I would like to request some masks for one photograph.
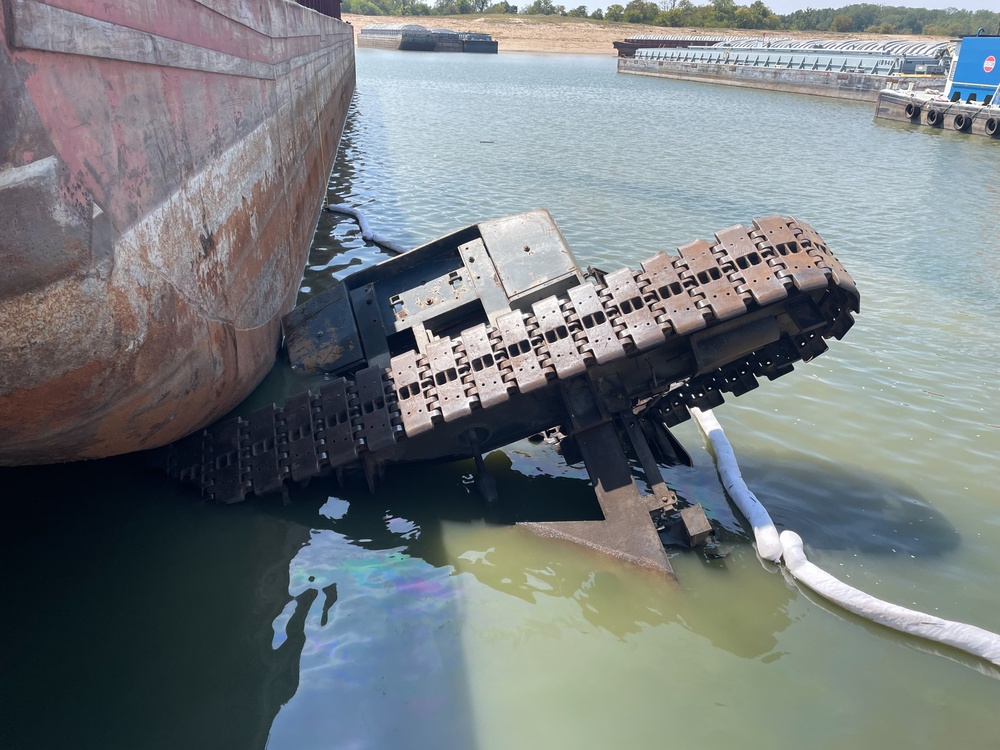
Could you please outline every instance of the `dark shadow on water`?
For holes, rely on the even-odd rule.
[[[738,457],[744,480],[767,509],[779,530],[787,528],[797,531],[810,547],[829,550],[855,550],[868,554],[908,554],[924,556],[939,556],[955,550],[961,542],[961,536],[951,523],[912,486],[851,466],[843,466],[804,455],[778,459],[751,453],[741,453]]]
[[[300,600],[284,646],[272,651],[270,623],[288,602],[288,560],[308,538],[309,528],[281,522],[246,507],[225,509],[203,506],[151,477],[130,457],[70,465],[0,470],[5,501],[0,512],[0,567],[5,572],[0,585],[5,611],[0,628],[3,639],[0,744],[5,748],[263,748],[275,713],[297,690],[306,601]]]
[[[511,469],[511,462],[504,452],[496,451],[486,457],[486,465],[495,476],[501,501],[495,508],[487,505],[477,493],[472,483],[474,464],[472,460],[431,464],[410,464],[390,467],[376,495],[369,494],[361,472],[346,475],[343,487],[332,477],[315,478],[305,486],[290,488],[290,503],[284,506],[276,497],[256,499],[262,511],[295,522],[333,530],[367,549],[395,549],[402,545],[408,555],[420,558],[437,567],[450,564],[448,554],[441,545],[440,534],[433,531],[443,522],[469,523],[480,521],[498,525],[507,525],[526,520],[598,520],[602,518],[600,507],[588,483],[578,479],[544,476],[527,476]],[[319,511],[331,495],[350,504],[343,516],[329,519]],[[418,535],[400,534],[387,522],[393,518],[407,519],[424,532]]]

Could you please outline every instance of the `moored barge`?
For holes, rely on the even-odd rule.
[[[179,0],[169,3],[141,0],[99,4],[77,0],[1,0],[0,31],[0,251],[6,269],[0,276],[0,465],[43,463],[108,456],[165,444],[217,419],[245,397],[271,368],[280,338],[280,319],[293,305],[355,83],[353,30],[338,17],[336,0],[310,0],[311,7],[285,0]]]
[[[887,88],[914,91],[944,87],[949,64],[949,47],[947,42],[879,42],[816,40],[802,41],[753,38],[702,45],[636,48],[631,56],[619,55],[617,72],[679,80],[771,90],[863,101],[876,101],[880,91]]]
[[[409,51],[444,52],[458,52],[488,54],[498,54],[498,44],[488,33],[460,32],[448,29],[430,29],[418,24],[371,24],[361,29],[358,34],[357,45],[363,47]]]
[[[634,35],[628,37],[623,41],[614,41],[613,45],[619,57],[634,57],[637,50],[651,48],[668,48],[689,47],[693,45],[712,45],[746,38],[742,37],[671,35]]]
[[[1000,139],[1000,67],[996,64],[1000,55],[1000,36],[986,36],[980,35],[955,41],[956,57],[943,92],[904,93],[886,90],[880,93],[875,112],[876,119],[886,119]]]

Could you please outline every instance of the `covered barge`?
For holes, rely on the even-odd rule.
[[[680,47],[645,47],[636,49],[631,57],[619,55],[617,72],[648,76],[874,102],[883,89],[918,91],[944,87],[950,59],[949,43],[836,41],[824,40],[767,40],[757,38],[722,42],[717,44]]]
[[[310,0],[314,8],[285,0],[174,0],[130,0],[101,4],[76,0],[3,0],[0,21],[0,249],[5,271],[0,275],[0,465],[43,463],[108,456],[166,444],[220,418],[257,385],[272,366],[280,338],[280,318],[292,308],[355,83],[353,28],[339,20],[339,2]]]

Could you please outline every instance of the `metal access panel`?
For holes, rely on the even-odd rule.
[[[496,318],[511,311],[508,299],[499,280],[499,275],[480,236],[473,240],[459,246],[459,251],[490,324],[496,326]]]
[[[481,223],[479,227],[481,235],[491,259],[497,270],[503,289],[514,308],[523,309],[539,299],[560,293],[583,282],[575,257],[547,210],[537,210]]]
[[[375,283],[375,295],[382,319],[387,327],[387,333],[398,332],[418,324],[426,324],[431,320],[474,299],[476,295],[475,288],[460,256],[457,251],[447,253],[398,272]]]
[[[346,285],[340,283],[290,311],[282,320],[286,349],[292,367],[308,372],[342,372],[355,367],[366,361]]]
[[[380,367],[388,367],[390,358],[386,330],[381,318],[374,289],[374,284],[369,283],[359,288],[352,289],[350,293],[351,302],[363,346],[369,365],[376,365]]]
[[[995,96],[1000,85],[1000,36],[964,37],[957,45],[957,54],[946,91],[946,95],[950,100],[958,93],[960,102],[970,101],[970,95],[975,95],[974,101],[984,102],[987,96]]]

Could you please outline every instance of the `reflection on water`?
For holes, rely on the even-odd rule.
[[[64,466],[0,471],[5,503],[0,540],[0,569],[4,570],[0,702],[0,746],[7,748],[164,748],[263,747],[278,709],[294,695],[299,681],[299,656],[304,643],[305,598],[290,619],[286,643],[273,649],[270,624],[287,603],[289,586],[288,560],[309,537],[309,527],[277,520],[248,508],[229,512],[192,503],[191,498],[146,474],[134,459],[122,458]]]
[[[791,594],[782,586],[767,589],[768,606],[763,607],[768,626],[760,631],[761,640],[747,640],[748,631],[736,633],[727,624],[714,633],[711,623],[730,623],[745,606],[750,589],[730,598],[709,617],[686,596],[680,596],[658,576],[605,559],[571,545],[538,538],[519,527],[492,524],[485,520],[483,502],[464,482],[472,461],[434,469],[408,468],[390,476],[376,503],[367,497],[360,484],[340,490],[337,497],[326,495],[330,482],[293,493],[291,505],[269,510],[288,518],[313,519],[314,535],[292,563],[291,594],[320,589],[338,579],[318,571],[333,569],[346,573],[354,585],[373,585],[379,590],[415,587],[422,595],[447,604],[455,592],[437,578],[417,585],[398,579],[415,559],[456,574],[471,574],[479,584],[531,604],[547,597],[570,599],[579,606],[578,615],[594,627],[620,639],[651,626],[674,622],[697,631],[731,653],[749,658],[766,654],[774,647],[774,634],[783,628],[780,612]],[[556,515],[549,510],[594,498],[588,482],[581,479],[562,479],[543,475],[528,477],[515,470],[496,452],[488,463],[496,477],[501,499],[517,492],[532,499],[542,517]],[[708,575],[726,575],[726,561],[704,561]],[[753,556],[743,535],[728,537],[744,547],[737,554]],[[348,597],[342,580],[337,589],[338,608],[344,607]],[[365,567],[371,559],[391,560],[390,569]],[[536,457],[542,462],[552,459],[540,450]],[[553,546],[559,549],[559,556],[553,557]],[[355,573],[364,572],[360,584]],[[375,584],[367,576],[378,575]],[[318,503],[320,519],[315,518]]]
[[[732,553],[724,560],[672,552],[677,587],[578,547],[485,520],[465,463],[391,470],[383,493],[370,497],[360,479],[319,479],[288,494],[226,508],[206,506],[125,458],[47,469],[0,470],[0,591],[4,601],[0,748],[295,748],[642,748],[729,743],[831,748],[990,746],[1000,729],[1000,686],[979,663],[873,626],[821,602],[757,559],[693,425],[677,428],[695,464],[665,469],[666,480],[686,499],[703,504]],[[490,60],[359,50],[359,91],[331,183],[330,200],[364,207],[377,231],[411,246],[475,221],[540,206],[549,207],[582,264],[614,269],[723,227],[775,212],[797,215],[816,227],[851,270],[865,298],[857,326],[824,357],[717,410],[752,487],[782,525],[802,533],[813,559],[862,589],[904,605],[998,630],[1000,397],[998,179],[995,142],[873,124],[868,105],[615,75],[613,59],[511,55]],[[564,466],[549,447],[520,443],[487,458],[512,516],[563,515],[594,503],[581,468]],[[364,243],[351,220],[324,214],[302,286],[303,298],[385,255]],[[249,409],[318,383],[278,367],[243,408]]]
[[[1000,680],[1000,667],[954,648],[928,640],[898,633],[838,607],[806,587],[797,583],[788,571],[783,569],[782,574],[790,586],[797,587],[801,595],[815,606],[823,610],[830,616],[848,621],[854,626],[867,632],[869,636],[880,639],[888,643],[905,642],[907,647],[938,658],[947,659],[968,669],[973,670],[993,680]]]
[[[329,527],[314,529],[309,540],[290,561],[290,591],[324,591],[327,603],[320,607],[318,599],[305,620],[306,646],[302,651],[300,685],[293,704],[286,705],[273,725],[271,742],[291,747],[329,747],[333,736],[338,747],[474,747],[462,646],[453,636],[454,624],[459,621],[459,593],[446,569],[435,569],[408,551],[408,545],[421,536],[421,529],[401,518],[370,512],[372,504],[359,511],[355,502],[344,512],[345,502],[332,498],[319,509],[320,516],[329,517]],[[287,613],[275,621],[275,640],[279,643],[287,626]],[[313,498],[292,498],[296,505],[304,501],[315,514]],[[332,593],[336,603],[328,608]]]
[[[499,648],[516,650],[526,643],[558,645],[584,635],[595,640],[597,649],[629,644],[648,631],[666,628],[692,633],[738,658],[770,662],[779,658],[777,635],[791,623],[786,610],[794,591],[772,572],[767,587],[742,586],[715,607],[705,608],[703,596],[715,597],[709,587],[683,592],[664,585],[661,578],[573,546],[540,539],[515,526],[496,527],[482,521],[480,500],[465,491],[461,466],[432,471],[411,470],[374,500],[349,487],[327,497],[328,484],[291,492],[291,505],[268,507],[267,512],[285,519],[312,518],[315,529],[291,562],[291,594],[336,589],[336,603],[325,619],[318,596],[305,619],[306,644],[301,657],[301,681],[294,699],[282,708],[272,730],[271,744],[301,748],[326,747],[330,736],[337,736],[338,747],[471,747],[503,745],[481,739],[479,714],[484,708],[474,697],[485,681],[503,692],[517,687],[494,664],[475,670],[485,652]],[[534,477],[544,495],[590,493],[586,481]],[[288,611],[275,620],[275,643],[282,642]],[[498,469],[499,486],[516,486],[517,479]],[[709,578],[728,575],[724,564],[706,568]],[[562,677],[551,675],[532,679],[552,682],[562,690]],[[739,553],[744,566],[753,553],[745,546]],[[560,613],[555,619],[542,614],[552,606]],[[509,613],[527,607],[512,623]],[[577,670],[566,664],[567,679]],[[484,608],[501,617],[484,616]]]

